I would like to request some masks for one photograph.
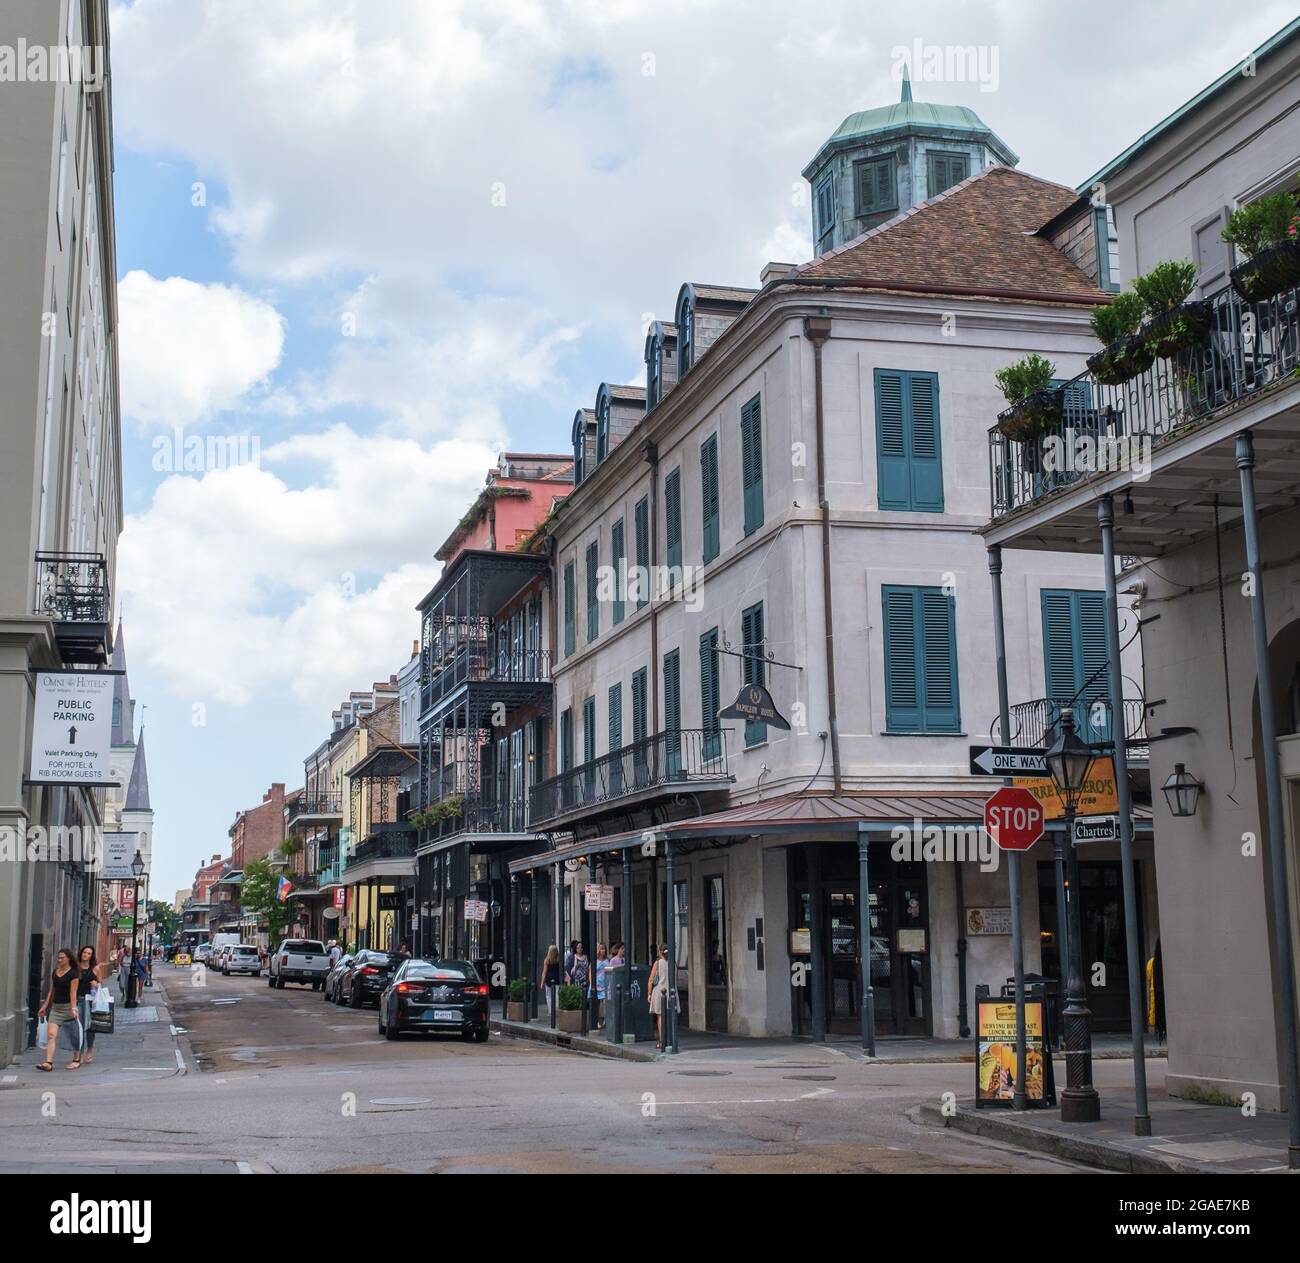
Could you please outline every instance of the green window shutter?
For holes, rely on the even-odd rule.
[[[561,771],[571,770],[573,766],[574,756],[573,723],[571,708],[566,708],[560,715],[560,749]]]
[[[891,732],[954,732],[960,730],[960,718],[954,601],[942,588],[916,588],[887,585],[882,589],[887,726]]]
[[[636,609],[643,608],[648,602],[648,576],[650,560],[649,515],[648,498],[643,498],[637,502],[634,512],[634,523],[636,558],[636,567],[639,573],[638,598],[636,602]]]
[[[588,697],[583,704],[583,763],[591,763],[596,758],[596,736],[595,732],[596,714],[595,701],[594,697]]]
[[[700,636],[700,664],[702,727],[706,735],[703,744],[703,754],[706,759],[718,758],[721,742],[718,712],[720,708],[719,685],[719,659],[715,651],[719,638],[719,632],[716,627]]]
[[[766,686],[766,666],[762,656],[765,650],[764,610],[761,602],[742,611],[742,647],[745,655],[742,659],[742,679],[744,684],[756,684]],[[747,720],[745,726],[745,745],[751,746],[767,739],[767,726],[764,722]]]
[[[610,686],[608,692],[608,751],[613,752],[621,748],[623,743],[622,738],[621,682]]]
[[[755,396],[741,409],[741,460],[744,513],[744,533],[748,535],[764,524],[761,413],[761,396]]]
[[[573,655],[575,649],[575,611],[576,601],[574,563],[569,561],[564,567],[564,590],[563,594],[564,610],[563,641],[565,656]]]
[[[594,641],[599,635],[598,575],[598,543],[594,542],[587,547],[585,575],[586,589],[586,638],[588,642]]]
[[[682,530],[680,480],[680,469],[675,469],[665,478],[665,499],[666,565],[671,570],[680,568],[682,564]]]
[[[612,624],[617,625],[623,621],[625,612],[626,559],[624,521],[620,518],[611,528],[611,563],[614,569],[615,591],[612,607]]]
[[[719,522],[720,504],[717,435],[710,435],[701,448],[702,527],[703,541],[702,559],[705,564],[717,557],[720,550],[720,526]]]
[[[1044,590],[1041,595],[1043,618],[1044,656],[1049,718],[1054,723],[1062,707],[1074,701],[1078,731],[1081,739],[1091,742],[1109,739],[1109,716],[1106,707],[1093,704],[1109,700],[1110,675],[1104,592],[1084,590]]]
[[[675,649],[665,655],[663,663],[664,695],[664,729],[666,734],[665,749],[666,770],[670,779],[674,778],[681,772],[680,653]]]
[[[875,374],[878,486],[878,504],[881,509],[942,512],[944,503],[940,432],[939,387],[937,373],[876,369]]]
[[[1075,651],[1074,618],[1075,605],[1072,592],[1044,590],[1041,594],[1046,693],[1048,701],[1064,705],[1072,699],[1078,686]]]
[[[647,688],[647,669],[643,667],[635,672],[632,678],[632,742],[642,742],[648,735]]]

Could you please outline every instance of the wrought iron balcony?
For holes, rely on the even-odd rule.
[[[724,781],[729,777],[726,729],[715,730],[677,729],[650,736],[535,785],[530,794],[530,823],[535,828],[570,813],[614,803],[659,787],[674,789],[693,782]]]
[[[353,853],[345,858],[344,871],[372,860],[409,858],[415,856],[416,834],[415,827],[407,822],[395,822],[376,826],[375,830],[354,848]]]
[[[1032,700],[1012,705],[1009,710],[1010,734],[1004,739],[994,724],[994,732],[1000,743],[1027,748],[1045,748],[1058,736],[1061,712],[1068,707],[1073,708],[1078,736],[1087,744],[1098,746],[1111,743],[1114,738],[1111,704],[1107,699],[1084,699],[1057,698]],[[1141,699],[1125,699],[1123,706],[1125,738],[1130,757],[1142,755],[1147,741],[1146,710]]]
[[[34,613],[54,620],[56,638],[66,661],[103,664],[107,658],[111,606],[105,557],[101,553],[36,552]]]
[[[422,709],[428,710],[465,684],[485,682],[507,685],[546,685],[551,680],[551,656],[549,650],[535,649],[502,650],[490,635],[490,620],[461,620],[441,641],[428,647],[422,666]]]
[[[526,801],[521,798],[512,798],[502,802],[468,794],[462,798],[459,811],[426,827],[424,836],[429,840],[441,840],[462,833],[510,834],[528,832],[528,814]]]
[[[1228,287],[1205,299],[1201,307],[1209,329],[1200,345],[1177,353],[1173,358],[1156,358],[1149,368],[1121,385],[1105,384],[1089,371],[1066,383],[1062,391],[1063,413],[1058,430],[1024,442],[1008,438],[995,426],[989,430],[991,505],[994,520],[1018,511],[1094,474],[1129,467],[1167,439],[1192,431],[1223,410],[1279,385],[1300,369],[1300,290],[1290,289],[1262,303],[1248,303]]]
[[[286,808],[286,821],[290,826],[296,821],[314,819],[342,818],[341,795],[338,791],[310,795],[302,794]]]

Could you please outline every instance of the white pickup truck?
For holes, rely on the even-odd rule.
[[[322,942],[314,940],[296,939],[285,939],[270,957],[268,972],[268,985],[282,990],[286,982],[310,984],[315,991],[321,989],[330,967],[328,954]]]

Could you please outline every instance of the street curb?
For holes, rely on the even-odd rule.
[[[654,1062],[660,1059],[659,1053],[638,1050],[632,1047],[614,1045],[605,1040],[563,1032],[545,1027],[533,1027],[493,1017],[490,1021],[491,1030],[495,1033],[551,1045],[563,1049],[614,1059],[637,1062]]]
[[[959,1108],[956,1114],[947,1116],[939,1106],[924,1104],[917,1108],[918,1121],[960,1131],[967,1134],[1011,1144],[1045,1154],[1125,1174],[1232,1174],[1219,1165],[1178,1158],[1148,1150],[1135,1150],[1106,1141],[1079,1136],[1064,1136],[1016,1119],[1007,1112],[977,1112],[969,1108]]]
[[[187,1035],[178,1033],[165,988],[161,979],[154,977],[154,986],[161,993],[166,1013],[166,1021],[173,1038],[177,1062],[177,1077],[182,1077],[192,1072],[198,1073],[200,1068],[195,1057]]]

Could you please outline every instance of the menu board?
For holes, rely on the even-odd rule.
[[[1014,998],[992,998],[977,993],[976,1054],[977,1086],[976,1107],[1010,1107],[1014,1096],[1016,1065],[1016,1009]],[[1029,1107],[1047,1108],[1056,1106],[1056,1098],[1051,1053],[1044,1037],[1043,1006],[1041,999],[1025,1000],[1026,1050],[1026,1099]]]

